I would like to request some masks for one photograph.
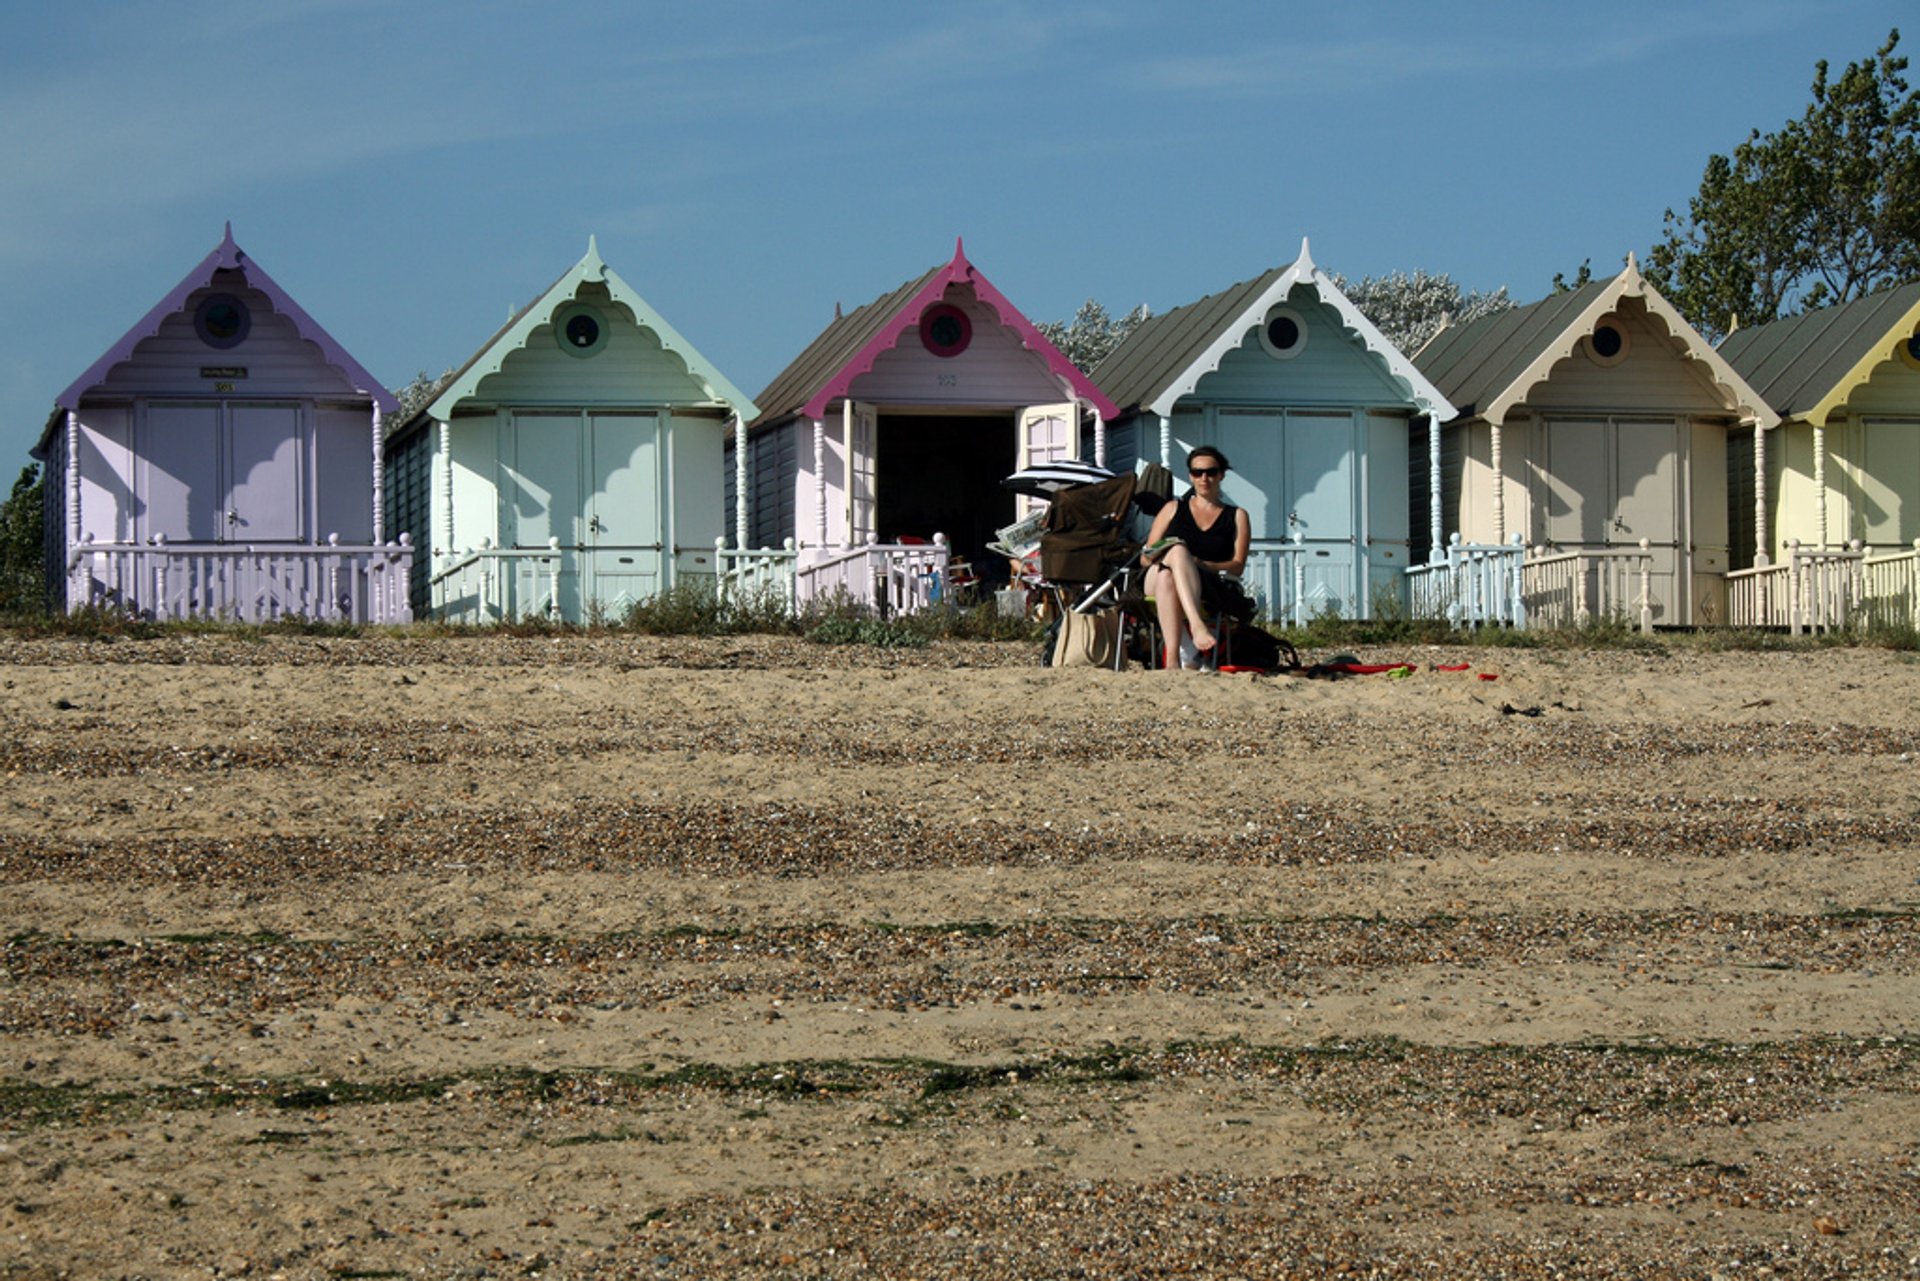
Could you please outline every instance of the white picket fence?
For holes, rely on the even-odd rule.
[[[1653,632],[1651,578],[1653,558],[1648,540],[1643,539],[1637,548],[1580,549],[1557,551],[1543,547],[1534,548],[1522,567],[1521,594],[1525,615],[1533,625],[1544,628],[1570,628],[1601,621],[1625,621],[1644,634]]]
[[[469,624],[482,624],[536,617],[563,618],[562,581],[567,571],[565,552],[558,538],[552,538],[545,548],[511,548],[494,546],[488,539],[454,557],[432,574],[430,598],[441,621]]]
[[[1843,548],[1812,548],[1790,541],[1784,562],[1728,573],[1729,621],[1737,626],[1783,628],[1794,634],[1840,631],[1868,626],[1920,628],[1920,539],[1911,550],[1869,557],[1857,539]]]
[[[81,542],[68,558],[68,611],[92,606],[157,621],[200,617],[259,622],[295,617],[321,621],[386,624],[411,622],[408,583],[414,552],[409,534],[401,534],[399,541],[380,545],[343,545],[336,534],[317,546],[231,544],[200,542],[176,543],[157,535],[150,544]]]
[[[931,543],[894,544],[872,543],[854,548],[797,550],[790,538],[779,548],[741,549],[726,547],[724,538],[716,543],[719,586],[724,596],[743,596],[771,591],[786,600],[791,611],[799,612],[815,604],[839,603],[883,617],[917,612],[954,598],[950,570],[953,563],[947,537],[937,533]]]
[[[1441,619],[1461,628],[1491,625],[1521,628],[1527,624],[1522,572],[1527,550],[1517,534],[1511,544],[1466,544],[1457,532],[1451,537],[1444,561],[1406,569],[1411,613],[1416,618]]]

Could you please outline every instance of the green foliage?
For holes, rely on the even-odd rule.
[[[1556,295],[1566,293],[1592,282],[1591,258],[1586,258],[1581,264],[1572,280],[1568,282],[1563,273],[1556,272],[1553,278],[1551,292]]]
[[[0,506],[0,616],[38,614],[45,609],[45,589],[43,523],[43,484],[38,464],[30,464],[19,474],[7,499]]]
[[[1336,274],[1333,281],[1364,315],[1403,353],[1413,354],[1443,328],[1509,309],[1513,305],[1504,286],[1490,292],[1464,291],[1449,275],[1397,271],[1381,277],[1365,277],[1351,284]]]
[[[1117,320],[1111,317],[1103,305],[1090,298],[1079,308],[1071,322],[1042,322],[1035,327],[1084,373],[1090,373],[1142,322],[1150,317],[1151,312],[1144,303]]]
[[[722,596],[711,579],[680,581],[667,590],[634,605],[622,621],[627,629],[650,635],[705,635],[790,634],[799,629],[782,593],[772,588]]]
[[[406,385],[393,392],[398,402],[398,410],[383,416],[383,434],[391,433],[411,419],[416,413],[427,405],[452,381],[456,371],[450,368],[436,376],[430,375],[423,369]]]
[[[1806,112],[1770,134],[1756,130],[1728,156],[1713,155],[1684,217],[1667,210],[1664,239],[1649,253],[1649,276],[1696,327],[1714,341],[1736,327],[1844,301],[1920,278],[1920,98],[1902,77],[1908,60],[1895,54],[1900,35],[1896,28],[1872,58],[1848,65],[1839,76],[1830,78],[1826,61],[1818,62]]]

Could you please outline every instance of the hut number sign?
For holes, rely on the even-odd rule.
[[[214,391],[219,392],[230,392],[234,390],[234,383],[248,377],[247,367],[223,366],[207,366],[200,369],[200,377],[215,381]]]

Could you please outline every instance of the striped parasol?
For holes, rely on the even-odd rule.
[[[1003,487],[1034,498],[1049,499],[1062,490],[1113,478],[1116,473],[1096,464],[1068,459],[1063,459],[1034,465],[1013,473],[1002,481]]]

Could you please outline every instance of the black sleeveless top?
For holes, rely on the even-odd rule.
[[[1237,537],[1237,507],[1228,504],[1209,529],[1201,530],[1192,516],[1189,496],[1178,499],[1175,512],[1166,530],[1167,535],[1180,538],[1195,558],[1204,562],[1228,562],[1233,559]]]

